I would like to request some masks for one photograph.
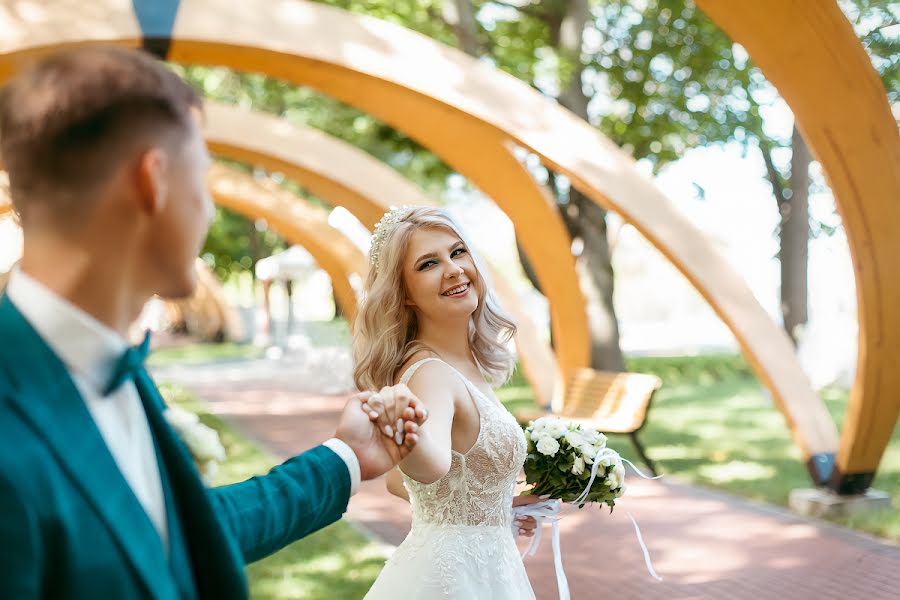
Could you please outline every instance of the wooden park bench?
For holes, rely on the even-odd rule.
[[[641,459],[655,476],[655,466],[646,454],[637,434],[644,425],[651,401],[655,393],[661,386],[661,380],[655,375],[635,373],[606,372],[583,368],[574,371],[567,387],[561,410],[557,413],[530,411],[521,411],[515,415],[522,424],[543,416],[553,415],[576,422],[606,434],[627,434]]]

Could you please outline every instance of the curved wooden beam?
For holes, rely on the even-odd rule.
[[[900,415],[900,284],[896,273],[900,250],[900,137],[884,88],[865,51],[839,7],[833,0],[737,0],[698,0],[699,6],[746,50],[794,111],[798,126],[815,157],[821,164],[833,191],[846,233],[855,269],[859,327],[857,376],[853,387],[835,465],[828,484],[839,493],[857,493],[869,487]]]
[[[217,204],[251,218],[264,218],[272,229],[294,244],[299,244],[307,249],[319,265],[330,276],[336,299],[351,322],[356,313],[357,297],[351,281],[363,282],[366,271],[366,261],[361,251],[357,248],[339,231],[328,225],[326,212],[301,202],[290,192],[259,183],[250,176],[216,163],[210,170],[208,181],[210,192]]]
[[[247,161],[273,171],[282,172],[334,206],[343,206],[371,230],[384,213],[393,205],[438,205],[419,188],[391,168],[350,144],[315,129],[293,124],[282,118],[209,101],[205,106],[206,118],[204,132],[208,145],[214,153],[233,159]],[[516,339],[517,350],[526,376],[540,405],[548,406],[552,403],[557,361],[552,350],[542,337],[514,291],[500,272],[492,267],[488,258],[481,253],[491,270],[490,275],[500,302],[519,324]]]
[[[536,187],[520,163],[513,158],[511,146],[519,145],[539,155],[545,163],[568,176],[576,187],[635,226],[681,270],[735,334],[743,350],[787,419],[795,440],[806,457],[835,451],[838,440],[835,425],[800,367],[787,336],[766,314],[740,276],[734,271],[710,240],[675,209],[651,180],[638,172],[632,159],[587,124],[521,82],[459,52],[392,24],[311,3],[283,0],[271,0],[263,11],[254,3],[234,3],[223,0],[198,0],[180,5],[171,31],[141,30],[129,7],[113,0],[97,0],[91,12],[63,0],[47,0],[40,11],[18,9],[26,0],[4,0],[4,36],[0,42],[0,79],[12,73],[23,56],[88,41],[137,45],[143,41],[158,48],[159,36],[166,42],[164,56],[177,62],[223,64],[233,68],[266,72],[271,76],[314,87],[369,112],[424,143],[496,201],[516,223],[519,239],[530,256],[538,258],[534,265],[552,301],[554,335],[563,371],[587,364],[587,330],[581,294],[574,300],[547,283],[569,276],[573,257],[541,243],[550,236],[566,235],[551,200]],[[134,0],[139,9],[149,1]]]

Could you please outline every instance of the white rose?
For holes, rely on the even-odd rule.
[[[585,461],[580,457],[576,456],[573,466],[572,470],[572,474],[577,475],[581,475],[584,471],[585,465]]]
[[[560,420],[558,417],[550,416],[539,418],[533,422],[533,427],[535,431],[543,431],[547,429],[552,422]]]
[[[217,432],[213,429],[199,422],[187,428],[182,433],[182,437],[197,461],[201,463],[213,460],[219,461],[224,460],[225,456],[224,448],[221,443]]]
[[[169,406],[165,409],[164,415],[169,423],[179,432],[199,422],[198,416],[192,412],[176,406]]]
[[[536,442],[536,447],[539,452],[547,456],[553,456],[558,452],[560,445],[558,441],[547,435],[543,435],[540,440]]]
[[[584,445],[590,443],[584,436],[584,434],[577,430],[575,431],[568,431],[565,433],[566,441],[574,448],[579,448]]]
[[[614,471],[607,474],[605,482],[606,484],[611,490],[619,487],[619,481],[616,476],[616,474]]]
[[[620,483],[624,484],[625,476],[625,470],[624,465],[620,462],[616,462],[614,469],[614,473],[617,479]]]
[[[611,449],[607,448],[599,449],[595,458],[602,466],[606,467],[611,466],[616,463],[619,458],[618,453]]]
[[[547,432],[551,435],[556,439],[560,439],[567,433],[568,429],[565,422],[557,418],[556,420],[548,425]]]
[[[584,444],[580,446],[581,452],[588,464],[593,464],[594,460],[598,453],[598,449],[590,444]]]
[[[551,436],[555,439],[558,439],[566,433],[567,428],[565,422],[561,419],[557,417],[543,417],[534,422],[533,429],[533,434],[538,433],[546,434]]]
[[[607,441],[607,436],[599,432],[593,431],[588,439],[590,443],[599,448],[605,448]]]

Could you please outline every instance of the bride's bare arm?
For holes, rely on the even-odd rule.
[[[392,494],[404,500],[409,501],[409,496],[404,484],[403,486],[402,476],[398,468],[396,467],[386,474],[385,481],[387,490]]]
[[[454,411],[454,396],[463,385],[455,374],[447,366],[437,362],[431,362],[421,366],[407,384],[410,389],[425,405],[428,411],[428,421],[419,428],[419,439],[415,448],[400,464],[400,469],[411,478],[424,484],[436,482],[449,471],[452,458],[451,447],[451,434]]]

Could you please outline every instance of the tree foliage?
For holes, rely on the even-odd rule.
[[[324,4],[393,22],[446,44],[455,45],[564,103],[637,158],[648,161],[656,171],[693,148],[732,141],[742,145],[747,152],[761,152],[779,211],[789,210],[792,194],[791,153],[798,136],[774,134],[764,124],[765,107],[777,101],[777,94],[740,46],[735,44],[689,0],[323,0]],[[276,114],[291,121],[315,127],[363,149],[439,197],[452,171],[441,159],[393,127],[314,90],[251,73],[239,73],[217,67],[187,67],[179,70],[209,98]],[[887,0],[839,0],[881,75],[890,101],[900,102],[900,36],[894,34],[900,17],[898,5]],[[240,218],[221,210],[206,246],[221,273],[253,263],[253,251],[264,255],[284,243],[241,222]],[[576,237],[578,219],[602,220],[604,214],[575,209],[561,212]],[[571,199],[566,180],[550,175],[549,180],[563,208]],[[608,256],[590,248],[598,254],[590,273],[609,270]],[[793,245],[803,242],[808,233],[793,227]],[[611,271],[595,285],[612,286]],[[830,233],[830,228],[813,224],[813,233]],[[596,241],[605,238],[604,228],[593,232]],[[310,197],[306,191],[287,181],[297,193]]]

